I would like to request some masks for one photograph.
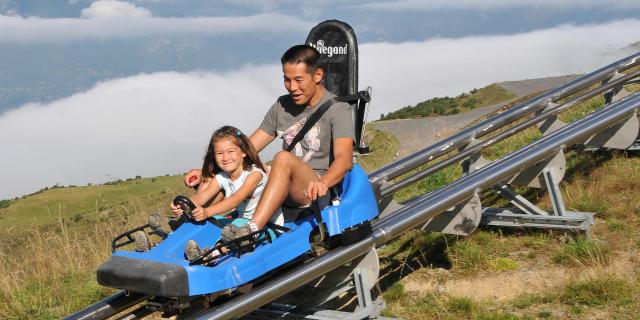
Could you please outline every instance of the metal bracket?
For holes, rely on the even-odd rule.
[[[543,173],[545,170],[552,171],[557,180],[555,181],[560,181],[563,179],[566,169],[566,161],[563,150],[560,150],[556,155],[546,160],[529,167],[514,176],[508,183],[521,186],[526,186],[534,188],[542,188],[545,186]]]
[[[541,209],[516,192],[510,187],[504,184],[494,186],[494,190],[500,195],[504,198],[508,200],[517,208],[524,213],[529,215],[533,215],[548,216],[549,213]]]
[[[633,145],[637,138],[640,131],[640,124],[635,112],[627,119],[627,120],[612,126],[605,130],[591,137],[586,142],[582,143],[586,146],[584,150],[589,151],[593,151],[600,148],[621,149],[627,149]]]
[[[542,178],[545,187],[548,191],[553,210],[552,214],[541,209],[518,194],[506,185],[499,185],[494,187],[499,194],[509,200],[517,209],[497,208],[489,208],[483,209],[481,223],[483,225],[505,227],[516,227],[573,230],[580,230],[586,233],[590,230],[590,226],[594,224],[593,217],[594,213],[580,212],[572,212],[566,210],[560,189],[559,184],[562,177],[558,178],[559,170],[552,170],[553,167],[544,167],[542,170]]]
[[[557,115],[555,115],[542,122],[537,125],[538,129],[544,134],[542,135],[547,135],[565,126],[566,123],[558,119]],[[559,105],[552,102],[548,102],[546,107],[538,112],[538,114],[542,113],[546,110],[555,108]]]
[[[336,319],[350,320],[361,319],[372,319],[391,320],[392,318],[379,317],[385,306],[384,301],[379,293],[374,296],[371,292],[375,290],[379,272],[379,261],[376,249],[372,248],[367,255],[318,278],[297,290],[300,294],[292,293],[293,302],[283,301],[272,303],[266,307],[254,311],[247,319],[264,319],[283,318],[331,320]],[[320,307],[335,299],[355,290],[358,304],[353,312],[320,309]],[[305,301],[300,302],[301,297],[307,297]]]
[[[579,230],[586,233],[590,230],[590,226],[594,224],[593,213],[583,212],[577,212],[567,211],[564,216],[544,216],[525,214],[521,212],[507,209],[491,208],[484,208],[482,214],[482,219],[481,224],[487,226],[506,227],[529,228],[549,229],[570,230]]]
[[[454,207],[436,216],[425,223],[421,228],[423,230],[440,232],[450,234],[466,236],[472,233],[477,228],[480,223],[482,212],[481,202],[477,194],[467,201],[467,202]]]
[[[618,101],[627,96],[632,94],[624,88],[624,84],[620,84],[622,85],[616,86],[603,94],[605,99],[605,103],[607,104]],[[614,75],[611,77],[602,81],[602,84],[605,84],[609,82],[620,78],[626,76],[626,74],[620,73],[616,71]]]

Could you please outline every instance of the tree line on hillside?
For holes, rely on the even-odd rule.
[[[451,115],[476,108],[486,106],[495,103],[501,102],[513,97],[514,95],[497,85],[493,84],[481,89],[474,89],[467,93],[463,93],[455,97],[438,97],[426,100],[419,103],[414,106],[410,105],[389,113],[380,115],[380,120],[406,119],[427,117],[432,116],[440,116]]]

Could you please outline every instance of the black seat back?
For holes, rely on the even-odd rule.
[[[347,23],[336,20],[327,20],[314,27],[310,32],[305,43],[317,49],[322,56],[321,61],[325,71],[324,86],[339,97],[352,96],[358,93],[358,53],[357,40],[354,31]],[[356,99],[348,101],[352,106],[356,140],[356,146],[361,146],[362,130],[364,123],[365,110],[366,104],[360,102]]]

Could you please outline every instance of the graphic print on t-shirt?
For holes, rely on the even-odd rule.
[[[309,150],[305,154],[305,152],[300,142],[294,148],[295,155],[301,158],[304,162],[308,162],[312,155],[320,149],[320,141],[319,137],[320,133],[320,127],[317,122],[305,135],[301,142],[304,141]],[[285,130],[284,135],[284,139],[287,144],[291,144],[294,138],[306,123],[307,117],[301,119]]]

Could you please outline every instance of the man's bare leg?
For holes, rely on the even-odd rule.
[[[275,155],[272,164],[268,182],[263,192],[258,204],[252,220],[259,229],[263,228],[272,216],[275,211],[280,207],[287,197],[291,200],[301,205],[307,205],[310,201],[305,192],[309,182],[320,179],[314,170],[301,160],[289,152],[285,151],[281,151]]]

